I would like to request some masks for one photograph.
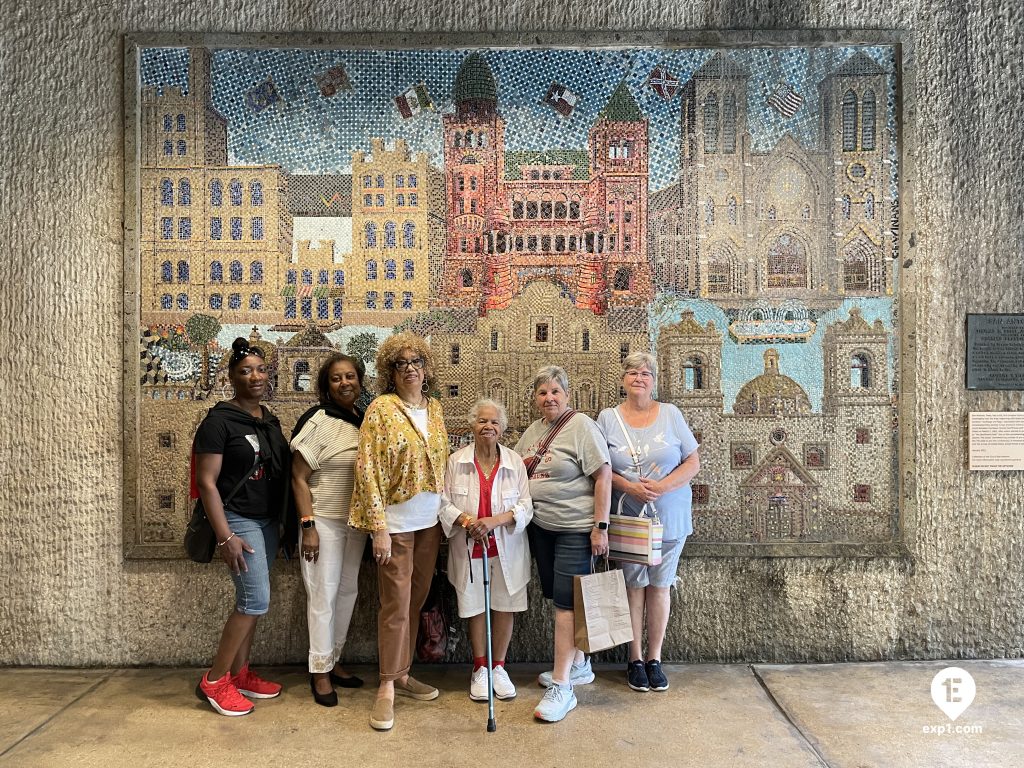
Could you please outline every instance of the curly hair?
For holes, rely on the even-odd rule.
[[[409,349],[416,353],[424,362],[424,373],[425,381],[428,392],[433,389],[435,381],[432,356],[430,348],[426,340],[422,337],[411,332],[405,332],[393,335],[386,339],[379,349],[376,358],[376,387],[379,394],[389,394],[395,392],[394,375],[394,364],[403,350]]]

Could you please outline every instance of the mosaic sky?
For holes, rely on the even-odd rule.
[[[415,151],[427,151],[436,166],[442,167],[441,114],[450,109],[455,74],[468,50],[370,50],[231,49],[213,51],[212,80],[214,105],[229,120],[229,157],[232,164],[279,164],[289,173],[348,173],[352,151],[368,151],[368,137],[404,138]],[[650,185],[654,191],[676,180],[680,99],[663,100],[645,83],[654,67],[665,67],[683,83],[715,52],[704,48],[674,51],[636,48],[625,50],[485,50],[498,85],[499,109],[507,123],[506,148],[511,151],[585,147],[588,130],[623,77],[650,123]],[[751,71],[748,105],[749,125],[754,151],[768,151],[788,131],[807,147],[818,145],[818,82],[857,50],[864,51],[890,72],[894,71],[894,51],[891,47],[847,48],[732,49],[729,53]],[[188,50],[178,48],[152,48],[141,51],[141,84],[187,88]],[[789,120],[765,104],[760,83],[788,83],[805,98],[803,108]],[[424,82],[437,110],[403,120],[392,99],[418,82]],[[576,110],[566,119],[541,102],[553,81],[569,88],[581,98]],[[343,63],[354,90],[323,97],[313,76]],[[259,113],[246,104],[246,93],[270,77],[283,101]],[[893,125],[894,85],[890,77],[888,124]]]

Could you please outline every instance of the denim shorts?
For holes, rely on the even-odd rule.
[[[544,598],[552,599],[556,608],[572,610],[574,605],[573,577],[577,575],[586,575],[591,573],[591,543],[590,532],[564,531],[549,531],[533,523],[527,527],[531,551],[536,561]]]
[[[672,586],[676,580],[679,560],[685,541],[685,536],[683,539],[663,542],[662,561],[658,566],[648,566],[632,563],[619,563],[628,589],[641,589],[650,586],[661,588],[667,588]]]
[[[245,541],[255,552],[242,551],[248,570],[232,575],[236,593],[236,609],[238,613],[257,616],[266,614],[269,608],[270,596],[270,569],[278,548],[278,520],[274,518],[259,519],[243,517],[225,509],[225,514],[229,527],[234,534]]]

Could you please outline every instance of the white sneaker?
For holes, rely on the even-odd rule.
[[[535,718],[548,722],[557,722],[561,720],[576,707],[578,702],[571,685],[551,685],[546,691],[542,699],[537,706],[534,713]]]
[[[595,678],[589,657],[585,657],[583,662],[580,664],[573,663],[570,668],[570,682],[572,686],[583,685],[588,684],[593,682]],[[542,673],[538,677],[538,684],[543,687],[552,687],[553,671],[547,671]]]
[[[494,695],[500,700],[508,700],[516,697],[517,693],[516,689],[503,666],[494,667],[492,676]],[[486,676],[485,678],[485,696],[486,694]]]
[[[487,670],[485,666],[481,666],[472,673],[470,689],[470,698],[475,701],[487,701],[488,697],[488,687]],[[495,679],[495,687],[497,682]]]

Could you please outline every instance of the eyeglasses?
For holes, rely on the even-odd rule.
[[[642,378],[653,379],[653,375],[650,371],[642,370],[628,370],[624,373],[626,377],[637,378]]]
[[[394,362],[393,367],[398,371],[405,371],[411,368],[415,370],[420,370],[424,368],[424,360],[421,358],[416,358],[409,360],[399,359]]]

